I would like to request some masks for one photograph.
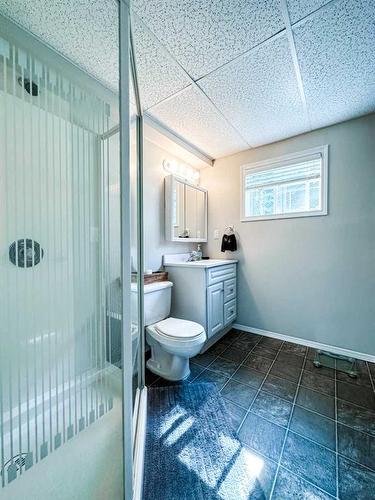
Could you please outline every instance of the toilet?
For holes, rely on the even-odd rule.
[[[144,285],[144,302],[146,339],[151,349],[151,357],[147,362],[147,366],[150,371],[170,381],[179,381],[190,375],[189,359],[199,353],[207,337],[203,326],[195,322],[169,317],[171,305],[171,295],[173,283],[169,281],[165,281]]]

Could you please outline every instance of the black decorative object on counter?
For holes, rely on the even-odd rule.
[[[36,265],[40,262],[44,255],[44,251],[41,247],[39,243],[29,238],[24,238],[13,242],[9,248],[9,259],[11,263],[19,267],[25,268],[26,267],[28,268]]]

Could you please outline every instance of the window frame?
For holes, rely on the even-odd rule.
[[[328,144],[293,153],[288,154],[270,159],[242,165],[240,172],[240,222],[248,222],[272,220],[306,217],[324,216],[328,214]],[[321,205],[321,209],[317,210],[265,215],[253,216],[245,216],[246,186],[245,178],[249,172],[253,173],[284,166],[287,166],[289,162],[308,160],[313,156],[319,154],[322,156],[321,187],[320,197]]]

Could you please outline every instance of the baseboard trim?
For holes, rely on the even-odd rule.
[[[147,415],[147,388],[145,387],[140,391],[139,402],[138,415],[135,434],[134,455],[134,476],[133,499],[136,500],[141,500],[143,497],[143,488],[144,466],[145,443],[146,437]]]
[[[375,355],[368,354],[354,351],[327,344],[321,343],[287,335],[269,331],[249,326],[238,324],[238,323],[233,324],[233,328],[247,332],[268,337],[276,338],[281,340],[299,344],[309,347],[325,350],[337,354],[375,363]]]

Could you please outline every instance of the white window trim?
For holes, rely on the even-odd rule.
[[[241,166],[240,183],[240,222],[248,222],[292,218],[322,216],[328,215],[328,145],[324,145],[318,147],[312,148],[298,152],[285,155],[253,163],[247,164]],[[295,212],[276,215],[245,216],[245,177],[248,172],[262,171],[273,168],[283,163],[288,164],[289,161],[308,159],[311,155],[321,154],[322,158],[321,193],[321,209],[314,211]]]

